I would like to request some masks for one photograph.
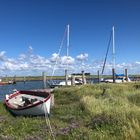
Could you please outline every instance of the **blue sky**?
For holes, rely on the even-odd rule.
[[[140,1],[138,0],[23,0],[0,0],[0,67],[0,75],[40,75],[42,71],[46,71],[50,76],[54,65],[54,59],[57,53],[67,24],[70,24],[70,58],[72,62],[70,64],[70,72],[80,72],[83,68],[86,72],[90,72],[96,74],[97,70],[101,70],[106,51],[110,33],[113,25],[115,26],[116,65],[116,70],[122,73],[124,68],[128,68],[129,73],[140,73],[140,59],[139,55],[140,49]],[[61,55],[61,61],[56,68],[56,75],[63,74],[62,61],[65,61],[65,57],[66,47],[64,47]],[[106,75],[111,73],[112,64],[112,50],[110,49],[107,62],[107,66],[105,71]]]

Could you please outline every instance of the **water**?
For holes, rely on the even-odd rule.
[[[15,84],[4,85],[0,86],[0,101],[4,100],[5,99],[5,95],[8,94],[14,93],[13,92],[14,89],[21,90],[26,90],[39,89],[43,89],[43,82],[41,81],[26,81],[25,83],[23,82],[18,82]]]
[[[18,82],[15,84],[4,85],[0,85],[0,101],[4,100],[5,99],[5,95],[8,94],[14,93],[13,92],[14,89],[19,90],[28,90],[39,89],[43,89],[43,81],[26,81],[25,83],[23,82]],[[54,80],[52,81],[48,81],[49,84],[47,84],[48,88],[50,83],[51,85],[53,81],[53,84],[57,84],[61,81],[63,80]],[[91,80],[87,80],[87,82],[93,84],[91,83],[96,83],[99,81],[96,79],[89,79]]]

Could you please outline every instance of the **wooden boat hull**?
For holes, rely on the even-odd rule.
[[[8,110],[15,115],[34,116],[41,115],[50,114],[51,95],[52,94],[44,92],[30,91],[18,91],[14,93],[9,96],[4,102]],[[21,106],[20,101],[19,103],[20,96],[28,98],[27,97],[33,98],[33,96],[35,100],[35,98],[39,99],[33,103],[26,105]],[[18,102],[17,106],[14,105],[15,101],[18,101]]]

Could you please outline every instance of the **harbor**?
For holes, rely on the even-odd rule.
[[[139,94],[140,82],[136,83],[111,84],[104,83],[91,85],[83,85],[71,87],[64,87],[58,88],[53,91],[55,102],[54,100],[54,105],[51,109],[50,118],[49,118],[51,125],[51,131],[45,120],[44,116],[36,117],[15,117],[10,114],[5,108],[1,101],[0,106],[0,114],[1,127],[0,138],[3,139],[54,139],[52,138],[59,139],[69,139],[69,137],[79,139],[89,139],[93,138],[98,139],[104,138],[105,139],[116,137],[122,139],[134,138],[134,135],[129,130],[133,128],[133,131],[137,132],[138,128],[137,126],[139,119]],[[129,128],[125,129],[127,123],[130,123]],[[108,133],[108,129],[111,130],[112,133]],[[121,130],[121,135],[118,136],[118,134]]]
[[[140,0],[118,0],[114,1],[96,0],[27,0],[1,0],[0,3],[0,60],[0,140],[139,140],[140,138],[140,44],[140,20],[139,16],[140,12]]]
[[[0,86],[0,100],[2,101],[5,97],[6,94],[10,94],[12,93],[14,89],[21,90],[29,90],[44,89],[44,84],[43,80],[40,79],[44,79],[40,76],[40,78],[36,77],[33,78],[33,80],[29,78],[28,77],[26,81],[21,81],[22,77],[21,79],[21,76],[19,81],[17,77],[17,79],[16,84],[10,84],[2,86]],[[88,84],[98,84],[98,80],[99,80],[95,74],[94,76],[93,76],[86,78]],[[60,77],[54,78],[53,83],[54,83],[58,84],[60,81],[65,80],[65,77],[60,76],[62,77],[58,78]],[[138,82],[140,81],[140,77],[138,76],[132,76],[129,78],[131,78],[133,82]],[[46,85],[49,89],[49,84],[47,83],[52,83],[52,81],[48,78],[50,77],[46,78],[49,80],[47,82],[46,80]],[[106,80],[107,79],[111,77],[112,76],[104,76]]]

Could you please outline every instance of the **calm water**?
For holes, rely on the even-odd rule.
[[[5,95],[8,94],[13,93],[14,88],[15,89],[20,90],[26,90],[39,89],[43,89],[43,82],[41,81],[26,81],[25,83],[23,82],[17,82],[16,84],[12,85],[13,84],[0,86],[0,100],[1,100],[5,99]]]
[[[4,100],[5,99],[5,95],[8,94],[14,93],[13,92],[14,89],[21,90],[28,90],[39,89],[43,89],[43,81],[26,81],[25,83],[23,82],[17,82],[16,84],[12,85],[13,84],[7,85],[5,85],[1,86],[0,84],[0,101]],[[89,80],[86,82],[91,83],[97,83],[97,82],[96,78],[95,80]],[[54,80],[53,79],[53,84],[56,84],[60,82],[62,80]],[[49,81],[47,82],[51,84],[52,82],[52,81]],[[48,87],[48,84],[47,85]]]

